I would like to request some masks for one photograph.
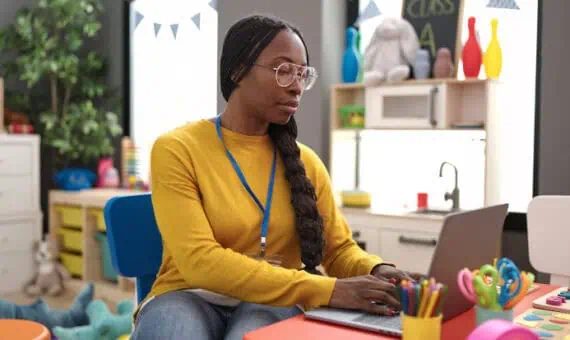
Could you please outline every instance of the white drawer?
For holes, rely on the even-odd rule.
[[[0,254],[8,252],[23,252],[21,251],[31,252],[35,238],[37,226],[37,222],[32,220],[13,220],[11,221],[0,221]]]
[[[368,227],[364,227],[356,225],[352,225],[351,227],[353,235],[353,239],[368,253],[382,257],[380,250],[380,233],[378,229]]]
[[[33,159],[33,149],[31,144],[21,143],[11,143],[9,144],[0,144],[0,175],[28,175],[32,174],[32,165],[36,160]]]
[[[32,253],[28,251],[29,252],[4,253],[0,253],[0,293],[4,293],[21,291],[23,287],[34,275],[34,268]]]
[[[31,176],[0,176],[0,215],[5,214],[13,214],[23,212],[34,212],[39,210],[39,201],[34,193],[40,189],[34,187],[33,181]]]
[[[415,272],[423,274],[427,274],[436,248],[439,236],[434,233],[422,233],[403,231],[390,231],[382,230],[380,233],[380,243],[381,257],[387,262],[395,263],[399,269]]]

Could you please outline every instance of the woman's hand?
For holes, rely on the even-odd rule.
[[[329,305],[331,307],[345,309],[356,309],[375,314],[394,316],[400,309],[400,303],[395,297],[395,285],[368,274],[367,276],[361,276],[344,279],[337,279]]]
[[[412,282],[417,281],[421,281],[426,278],[421,274],[405,272],[398,269],[393,266],[384,264],[380,264],[374,268],[371,274],[376,277],[382,280],[386,280],[392,283],[398,283],[403,280],[412,281]]]

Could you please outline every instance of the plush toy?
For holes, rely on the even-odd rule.
[[[410,74],[410,66],[416,61],[416,54],[420,46],[418,37],[412,25],[406,20],[402,18],[390,17],[384,19],[376,28],[369,44],[365,51],[363,67],[364,74],[363,81],[366,85],[377,85],[385,81],[400,81],[409,78]]]
[[[132,332],[132,318],[135,306],[132,300],[123,300],[118,303],[117,308],[117,314],[112,314],[104,302],[100,300],[94,300],[87,306],[87,313],[89,320],[89,325],[81,326],[71,328],[57,327],[53,328],[53,334],[60,340],[116,340]]]
[[[62,264],[58,262],[59,252],[56,245],[55,240],[48,238],[45,240],[39,241],[34,245],[35,261],[37,266],[35,275],[29,283],[24,287],[24,291],[29,295],[34,296],[38,296],[46,293],[53,296],[60,295],[65,290],[64,281],[70,278],[70,274]]]
[[[93,298],[94,292],[94,286],[92,282],[88,282],[78,293],[69,309],[53,309],[48,306],[43,299],[39,298],[34,303],[23,305],[10,302],[4,300],[0,300],[0,319],[16,319],[34,321],[40,323],[52,331],[54,327],[73,327],[85,325],[89,324],[89,319],[86,310]]]

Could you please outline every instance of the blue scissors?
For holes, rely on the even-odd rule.
[[[499,273],[502,282],[500,286],[500,291],[498,301],[502,308],[511,300],[517,297],[523,285],[523,279],[521,274],[517,266],[510,259],[506,258],[502,258],[497,262],[496,269]]]

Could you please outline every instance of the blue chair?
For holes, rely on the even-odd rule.
[[[163,251],[162,240],[155,219],[150,193],[140,194],[114,197],[108,200],[104,208],[104,216],[112,264],[119,275],[126,277],[134,277],[136,281],[136,295],[139,304],[149,293],[161,264]]]

